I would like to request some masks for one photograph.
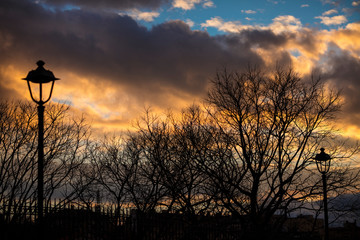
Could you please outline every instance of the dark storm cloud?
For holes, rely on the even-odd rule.
[[[70,5],[79,7],[84,8],[99,8],[118,9],[141,8],[152,8],[152,9],[160,7],[161,5],[166,3],[170,1],[171,0],[41,0],[37,2],[48,4],[51,5],[59,6]]]
[[[252,30],[244,30],[240,33],[242,38],[246,40],[245,42],[247,42],[252,45],[258,45],[265,49],[273,47],[278,47],[285,44],[287,41],[289,37],[285,34],[276,34],[270,30],[260,30],[254,29]]]
[[[286,46],[286,44],[290,42],[299,46],[309,52],[313,52],[317,51],[317,42],[318,44],[317,38],[319,33],[312,29],[303,28],[298,30],[297,32],[284,32],[276,34],[271,30],[255,30],[257,29],[249,30],[245,30],[240,33],[241,38],[245,39],[249,46],[258,46],[264,49],[277,49]],[[286,55],[286,53],[283,54]]]
[[[327,56],[329,60],[327,63],[330,69],[324,76],[327,80],[334,84],[336,88],[341,90],[342,95],[344,98],[344,104],[341,119],[356,125],[360,126],[360,106],[359,102],[360,90],[360,60],[356,58],[347,52],[336,48],[336,51],[331,51]]]
[[[213,76],[217,69],[230,64],[234,66],[244,66],[249,63],[261,65],[262,61],[260,57],[250,50],[249,44],[238,37],[221,36],[213,37],[202,31],[192,31],[184,22],[178,21],[169,22],[156,26],[150,30],[138,25],[134,20],[129,17],[112,14],[89,12],[80,10],[64,11],[47,10],[39,5],[24,1],[5,0],[0,2],[0,43],[6,47],[1,48],[1,57],[0,63],[5,64],[30,65],[39,59],[43,59],[59,69],[77,74],[93,80],[104,79],[127,88],[129,92],[144,97],[155,97],[172,90],[197,95],[204,94],[209,77]]]
[[[310,52],[314,52],[318,51],[317,48],[318,40],[317,42],[319,36],[317,35],[320,34],[316,31],[312,29],[303,29],[296,35],[292,35],[292,38],[296,43],[307,51]]]

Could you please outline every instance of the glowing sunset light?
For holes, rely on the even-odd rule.
[[[268,67],[278,64],[292,65],[301,76],[306,77],[316,70],[331,85],[342,89],[344,103],[342,124],[349,124],[343,134],[349,137],[359,138],[360,110],[358,106],[360,86],[360,24],[357,18],[360,11],[358,1],[314,1],[298,3],[294,1],[248,1],[172,0],[132,1],[97,1],[17,0],[5,0],[0,2],[0,47],[2,55],[0,62],[0,94],[2,99],[29,99],[25,85],[20,80],[38,59],[43,59],[47,64],[62,80],[55,89],[52,101],[70,104],[75,112],[84,113],[97,129],[125,130],[131,127],[131,123],[138,119],[145,108],[150,107],[157,113],[163,113],[170,109],[176,112],[194,103],[201,103],[207,92],[209,81],[221,67],[241,68],[251,64]]]

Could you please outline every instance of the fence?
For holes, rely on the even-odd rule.
[[[237,237],[239,230],[234,223],[230,223],[228,218],[217,219],[210,217],[179,214],[161,213],[152,212],[150,213],[142,213],[130,208],[117,209],[114,205],[106,204],[99,204],[85,207],[70,203],[61,205],[61,201],[54,200],[44,208],[44,219],[42,232],[46,235],[45,239],[99,239],[110,240],[114,239],[145,240],[158,240],[207,239],[211,240],[234,239],[238,239]],[[27,203],[20,207],[16,205],[12,206],[4,204],[0,205],[0,217],[2,215],[0,235],[0,240],[15,239],[37,239],[37,206],[33,203]]]
[[[132,231],[124,231],[125,227],[130,229],[132,227],[127,223],[131,215],[131,208],[126,208],[118,209],[115,205],[107,204],[98,204],[83,206],[73,203],[64,203],[59,200],[54,200],[45,205],[44,210],[44,217],[42,226],[45,239],[131,239],[131,236],[124,236]],[[11,205],[7,203],[0,203],[0,239],[37,239],[38,229],[38,224],[37,222],[38,214],[36,202],[29,202],[18,204],[16,202]]]
[[[64,202],[60,200],[55,199],[45,204],[44,209],[44,215],[49,215],[66,210],[78,211],[82,210],[83,211],[85,210],[91,212],[95,212],[103,214],[101,215],[106,215],[115,220],[117,225],[121,225],[125,218],[129,217],[132,210],[132,207],[119,208],[113,204],[103,204],[81,205],[76,203],[68,202]],[[0,221],[8,223],[14,223],[35,222],[38,217],[37,215],[38,213],[37,206],[36,202],[24,202],[18,203],[15,201],[10,205],[6,202],[0,203]]]
[[[69,239],[84,240],[122,240],[200,240],[204,239],[209,240],[230,240],[245,239],[241,227],[239,220],[229,216],[204,216],[169,213],[143,213],[130,208],[117,208],[113,205],[105,204],[101,204],[85,207],[73,204],[61,204],[61,202],[54,201],[45,208],[44,221],[42,225],[42,231],[46,239],[61,240]],[[28,203],[20,208],[17,206],[9,206],[5,204],[0,205],[0,240],[17,239],[25,239],[27,240],[38,239],[37,210],[36,205]],[[13,214],[12,221],[5,221],[4,214]],[[282,235],[282,238],[278,237],[276,239],[293,239],[293,235]],[[301,239],[311,239],[309,235],[304,235]],[[270,239],[268,234],[265,239]],[[18,209],[22,210],[21,214]]]

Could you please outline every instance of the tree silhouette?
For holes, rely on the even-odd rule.
[[[271,73],[262,71],[257,68],[250,67],[244,71],[238,72],[229,72],[225,70],[218,73],[213,81],[207,100],[210,106],[209,112],[223,136],[218,140],[224,142],[217,156],[203,161],[202,168],[208,175],[216,189],[223,206],[229,210],[234,215],[247,217],[240,218],[245,232],[258,233],[272,230],[276,227],[273,216],[278,213],[285,217],[291,209],[290,204],[295,201],[302,201],[318,195],[320,190],[319,177],[313,166],[313,156],[332,134],[331,122],[340,108],[339,99],[339,92],[327,88],[321,80],[313,78],[307,81],[300,78],[291,68],[286,70],[278,68]],[[337,174],[333,171],[333,187],[336,179],[344,178],[337,182],[340,187],[349,186],[350,180],[356,180],[356,175]]]
[[[2,211],[6,222],[25,219],[24,212],[26,206],[33,203],[36,198],[37,176],[36,166],[37,160],[37,128],[36,107],[26,102],[0,102],[0,146],[0,201],[3,207]],[[74,189],[70,185],[75,180],[74,176],[78,175],[77,170],[81,165],[86,157],[85,148],[87,144],[88,134],[88,128],[83,119],[75,120],[70,118],[69,111],[69,107],[63,104],[52,104],[47,109],[45,113],[44,146],[45,146],[44,167],[45,186],[44,190],[45,202],[45,206],[50,203],[51,199],[55,196],[62,199],[64,203],[76,197]]]

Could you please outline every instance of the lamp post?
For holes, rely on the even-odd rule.
[[[32,70],[28,73],[27,77],[22,79],[27,81],[27,83],[31,98],[38,106],[38,165],[38,190],[38,198],[37,202],[38,206],[38,221],[41,226],[43,217],[43,203],[44,195],[43,197],[44,187],[44,147],[43,143],[44,131],[44,104],[50,100],[54,86],[55,80],[60,80],[57,78],[55,78],[54,74],[50,71],[45,69],[42,65],[46,64],[42,61],[40,59],[37,63],[38,66],[36,70]],[[52,84],[48,93],[44,93],[44,85]],[[38,94],[34,94],[34,87],[39,91]]]
[[[327,153],[326,155],[325,150],[326,149],[322,148],[320,150],[320,154],[316,154],[315,158],[318,171],[322,174],[323,188],[323,193],[324,213],[324,222],[325,236],[325,240],[329,240],[328,218],[327,196],[327,190],[326,175],[329,171],[331,163],[331,158]]]

